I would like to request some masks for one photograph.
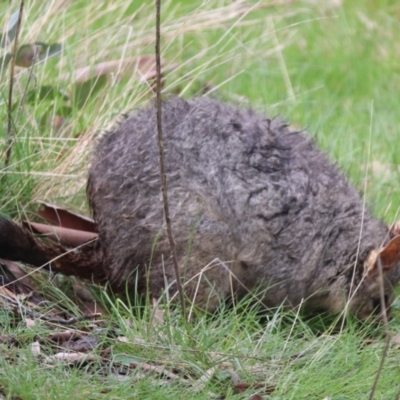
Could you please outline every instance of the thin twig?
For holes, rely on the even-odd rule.
[[[160,28],[161,0],[156,0],[156,42],[155,46],[156,58],[156,97],[157,119],[157,133],[159,152],[159,157],[161,181],[161,187],[167,232],[171,250],[171,254],[175,272],[176,283],[180,300],[183,319],[186,319],[186,315],[183,290],[180,275],[176,250],[172,232],[167,191],[167,183],[165,169],[163,136],[162,131],[162,117],[161,94],[161,68],[160,45]]]
[[[5,168],[7,168],[9,164],[11,156],[13,143],[14,143],[14,136],[12,132],[12,106],[13,92],[14,80],[15,66],[18,46],[18,42],[21,24],[24,5],[24,0],[21,0],[17,24],[14,44],[12,58],[10,64],[10,81],[9,85],[8,108],[8,113],[7,111],[8,121],[7,127],[8,145],[6,150],[5,161]]]
[[[46,322],[51,323],[57,324],[65,326],[71,325],[82,321],[91,320],[101,316],[101,314],[99,313],[95,313],[93,314],[85,314],[81,316],[76,317],[72,317],[67,320],[59,318],[51,318],[43,316],[37,316],[37,318]]]

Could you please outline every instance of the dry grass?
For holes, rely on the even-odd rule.
[[[209,91],[214,92],[243,73],[248,59],[256,57],[266,60],[282,50],[291,40],[293,33],[289,28],[281,41],[277,41],[272,20],[280,21],[294,11],[272,7],[289,4],[291,2],[251,3],[241,0],[233,2],[220,3],[216,8],[212,1],[183,14],[173,2],[164,2],[162,27],[163,53],[166,67],[174,64],[174,71],[167,76],[164,92],[189,95],[207,85]],[[96,137],[115,123],[120,113],[128,112],[151,98],[151,83],[142,78],[144,72],[133,66],[128,77],[121,78],[111,75],[106,88],[96,95],[98,99],[89,106],[74,110],[73,117],[63,121],[62,130],[46,132],[38,123],[38,115],[41,111],[39,103],[34,107],[25,106],[23,111],[16,118],[18,125],[17,141],[31,148],[2,173],[34,178],[34,189],[26,206],[42,199],[50,200],[80,211],[85,210],[84,191],[89,155]],[[79,68],[90,66],[109,60],[124,60],[154,53],[154,20],[151,5],[142,4],[134,10],[130,10],[127,2],[100,3],[92,1],[84,3],[63,1],[52,1],[46,10],[32,2],[28,3],[21,42],[43,40],[62,42],[66,46],[63,54],[56,61],[52,60],[34,69],[37,85],[56,84],[68,92],[71,88],[75,71]],[[216,70],[225,71],[223,80],[214,84],[202,78]],[[26,82],[27,70],[21,70],[16,78],[20,94]],[[187,56],[194,39],[202,49]],[[255,41],[253,26],[262,31]],[[264,17],[265,9],[271,9],[271,15]],[[34,162],[30,162],[33,152],[35,156]],[[30,168],[18,168],[27,164]],[[257,16],[263,11],[262,17]]]

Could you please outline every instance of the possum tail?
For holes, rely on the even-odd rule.
[[[65,248],[61,245],[47,239],[41,240],[37,238],[26,228],[20,226],[4,218],[0,218],[0,258],[7,259],[13,261],[19,261],[35,267],[40,267],[67,275],[73,275],[83,279],[87,279],[97,283],[102,283],[105,279],[102,263],[101,248],[94,242],[82,245],[77,249],[70,250]]]

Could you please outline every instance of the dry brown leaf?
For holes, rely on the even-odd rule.
[[[68,247],[77,247],[87,242],[92,240],[97,239],[98,235],[97,233],[73,229],[65,228],[57,226],[46,225],[44,224],[26,221],[22,222],[25,227],[30,228],[33,232],[42,234],[46,234],[48,238],[56,242]]]
[[[61,344],[74,338],[78,336],[78,333],[74,330],[65,330],[67,331],[60,332],[56,332],[49,335],[48,338],[53,341],[57,343]]]
[[[61,207],[48,203],[41,201],[37,202],[42,205],[42,209],[37,212],[37,214],[49,222],[55,225],[60,227],[67,228],[89,232],[96,232],[95,224],[93,219],[73,212]]]
[[[10,290],[6,287],[4,286],[0,286],[0,294],[6,298],[8,297],[9,298],[15,300],[17,299],[17,295],[15,294]]]
[[[13,298],[20,301],[29,299],[29,305],[35,305],[40,304],[44,299],[36,293],[39,291],[35,284],[28,278],[26,273],[14,262],[12,261],[0,259],[0,280],[3,288],[7,288],[8,291],[13,293]]]
[[[72,350],[76,352],[87,352],[92,350],[97,346],[99,342],[98,341],[95,337],[89,336],[82,336],[74,340],[70,340],[66,342],[64,342],[63,347],[68,350]]]
[[[250,398],[250,400],[263,400],[263,397],[259,396],[261,395],[256,394],[254,396],[253,394]]]
[[[29,279],[28,280],[26,272],[19,266],[19,265],[12,261],[0,259],[0,263],[5,266],[6,266],[7,270],[12,274],[15,279],[15,281],[17,281],[25,287],[24,289],[19,292],[21,293],[34,292],[38,292],[39,290],[35,284]]]

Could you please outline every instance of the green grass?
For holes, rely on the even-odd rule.
[[[178,64],[165,80],[165,93],[178,93],[187,97],[201,93],[206,85],[216,97],[236,102],[250,103],[256,108],[285,118],[295,126],[305,128],[341,167],[356,187],[363,191],[375,215],[390,224],[398,218],[400,201],[399,170],[400,48],[400,4],[393,0],[353,0],[336,7],[334,1],[294,1],[282,6],[258,8],[229,6],[230,1],[171,1],[166,2],[163,11],[163,57],[166,63]],[[118,398],[164,399],[169,398],[208,399],[212,394],[246,400],[258,390],[265,399],[366,399],[371,389],[383,350],[382,332],[373,327],[350,322],[342,329],[331,330],[331,323],[319,319],[305,320],[295,314],[282,313],[260,316],[245,303],[242,308],[223,310],[213,316],[198,316],[186,325],[179,320],[177,311],[165,310],[163,325],[152,326],[149,306],[141,314],[103,296],[100,300],[111,313],[101,324],[81,323],[73,325],[97,339],[93,354],[107,358],[76,366],[66,366],[64,362],[50,363],[46,358],[59,350],[48,339],[49,333],[66,328],[38,322],[29,329],[21,318],[5,308],[1,311],[0,370],[0,395],[7,399]],[[89,153],[95,137],[112,123],[118,115],[146,102],[151,96],[148,83],[140,81],[136,73],[101,88],[85,107],[73,107],[63,130],[58,132],[47,123],[42,124],[44,114],[59,107],[61,99],[24,105],[13,116],[15,139],[10,166],[3,168],[6,140],[8,75],[3,73],[0,86],[2,92],[0,114],[3,128],[0,138],[1,164],[0,211],[13,217],[31,215],[37,200],[51,201],[80,212],[88,212],[84,190]],[[27,1],[20,42],[62,42],[66,48],[62,55],[34,68],[36,85],[55,85],[68,92],[72,86],[71,71],[103,61],[154,53],[154,10],[151,2],[75,0],[56,8],[61,2],[48,2],[47,11],[41,2]],[[395,399],[398,394],[399,350],[392,345],[385,363],[374,399]],[[135,360],[163,366],[181,378],[168,380],[136,368],[119,375],[112,363]],[[240,381],[275,386],[275,391],[268,395],[261,389],[250,389],[244,394],[234,394],[228,369],[234,370]],[[49,282],[44,288],[71,314],[79,313],[70,299]],[[15,102],[20,100],[29,75],[29,70],[21,70],[16,77]],[[15,0],[10,7],[7,1],[0,5],[4,27],[10,12],[17,9],[19,3]],[[216,372],[196,392],[194,383],[214,367]],[[389,327],[394,334],[400,332],[399,310]],[[42,355],[32,355],[31,346],[36,339],[40,341]],[[17,340],[10,345],[10,336]]]

